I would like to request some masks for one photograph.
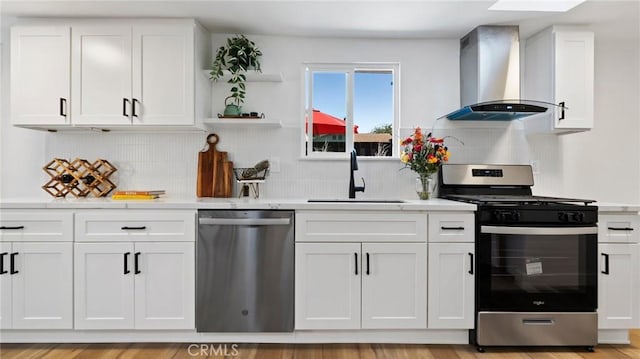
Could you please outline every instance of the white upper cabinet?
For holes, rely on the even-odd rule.
[[[73,123],[77,125],[131,125],[131,80],[132,72],[131,49],[131,26],[79,26],[73,28],[72,37],[73,58],[72,81],[72,113]]]
[[[131,26],[88,26],[74,27],[72,40],[74,66],[72,71],[73,111],[74,124],[81,125],[194,125],[194,28],[181,25],[135,25]]]
[[[55,130],[77,128],[126,129],[202,129],[202,119],[209,116],[208,104],[211,88],[208,80],[200,76],[201,69],[210,65],[210,46],[208,33],[193,20],[143,20],[134,21],[116,20],[73,20],[64,26],[41,26],[25,25],[12,28],[12,121],[14,125],[40,129],[51,129]]]
[[[546,116],[535,116],[525,120],[525,126],[529,132],[558,132],[556,133],[583,131],[592,129],[594,121],[594,32],[568,27],[552,26],[527,39],[525,47],[524,78],[522,98],[529,100],[537,100],[550,102],[564,107],[550,108],[551,114]]]
[[[133,27],[133,45],[132,118],[133,124],[144,125],[172,125],[177,124],[192,125],[194,117],[194,33],[192,28],[174,25],[170,26],[143,25]]]
[[[69,109],[70,93],[70,26],[16,26],[11,29],[11,123],[17,126],[33,125],[64,126],[70,123]]]

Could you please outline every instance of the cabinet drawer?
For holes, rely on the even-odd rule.
[[[195,241],[195,211],[170,211],[161,210],[139,211],[121,210],[117,211],[94,211],[80,212],[76,214],[76,241],[82,242],[109,241]]]
[[[427,217],[425,213],[372,212],[366,212],[356,213],[344,211],[333,211],[331,212],[296,212],[296,222],[295,237],[297,242],[387,242],[391,241],[408,242],[426,242],[426,221]]]
[[[51,210],[18,211],[11,210],[2,210],[0,217],[0,241],[67,241],[69,242],[73,241],[73,214],[71,211]]]
[[[475,228],[474,213],[429,213],[428,218],[428,238],[429,242],[474,242],[475,238]]]
[[[598,241],[601,243],[638,243],[640,236],[640,216],[633,214],[629,214],[601,215],[600,213],[598,223]]]

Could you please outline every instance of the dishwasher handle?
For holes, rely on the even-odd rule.
[[[199,218],[199,225],[224,225],[247,226],[261,226],[284,225],[290,225],[291,219],[289,218]]]

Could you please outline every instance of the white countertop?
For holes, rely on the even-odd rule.
[[[640,212],[640,204],[633,204],[615,203],[599,202],[594,203],[598,208],[599,212]]]
[[[393,210],[416,211],[476,211],[476,206],[472,204],[447,200],[438,198],[427,200],[405,200],[401,203],[363,202],[307,202],[307,199],[267,199],[237,198],[180,198],[165,197],[153,200],[112,200],[108,198],[93,198],[79,199],[75,198],[49,199],[10,199],[0,200],[0,209],[43,209],[47,208],[64,209],[112,209],[116,208],[143,209],[281,209],[304,210]]]
[[[437,198],[428,200],[406,200],[402,203],[340,202],[318,202],[308,203],[307,199],[223,198],[186,198],[164,197],[154,200],[112,200],[108,198],[87,198],[83,199],[73,198],[48,199],[44,198],[26,199],[6,199],[0,200],[0,209],[43,209],[47,208],[68,209],[115,209],[119,208],[142,209],[280,209],[307,210],[397,210],[438,211],[476,211],[476,205]],[[640,212],[640,204],[595,202],[600,212]]]

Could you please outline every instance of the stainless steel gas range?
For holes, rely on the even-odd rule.
[[[597,210],[591,200],[536,196],[532,195],[533,175],[531,167],[524,165],[443,165],[439,174],[439,197],[477,204],[475,249],[476,257],[475,329],[470,332],[470,339],[481,352],[487,346],[584,346],[591,351],[597,342]]]

